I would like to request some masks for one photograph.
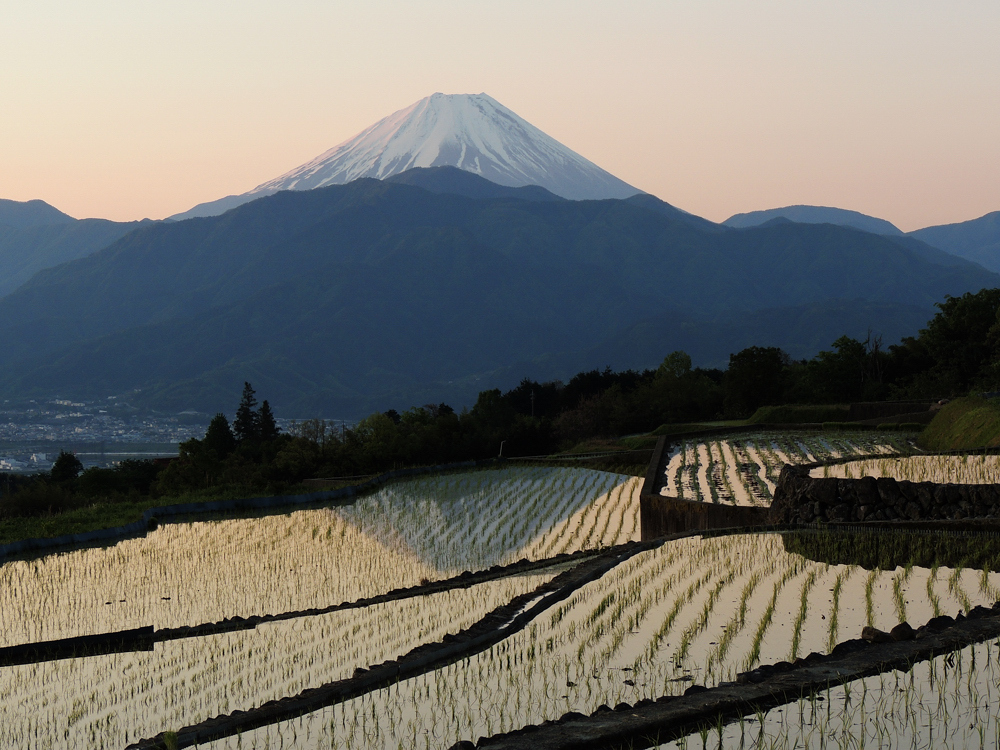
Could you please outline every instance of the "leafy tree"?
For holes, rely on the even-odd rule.
[[[391,466],[400,460],[399,449],[399,429],[392,419],[382,413],[375,413],[361,421],[352,432],[357,439],[364,444],[366,451],[376,462],[381,459],[387,464]],[[369,463],[370,468],[377,469],[377,464]]]
[[[293,422],[289,431],[295,436],[306,440],[319,446],[321,450],[325,448],[329,436],[330,441],[335,440],[336,427],[332,422],[328,423],[322,419],[317,418],[306,420],[300,423]]]
[[[799,387],[798,399],[815,403],[840,403],[860,400],[864,398],[865,386],[868,375],[868,355],[865,344],[847,336],[842,336],[833,342],[833,351],[821,351],[811,360],[804,365],[803,381]]]
[[[969,292],[959,297],[947,296],[944,302],[937,304],[939,311],[920,334],[919,339],[934,361],[925,390],[935,389],[944,395],[955,395],[965,392],[982,379],[991,360],[995,355],[990,341],[991,330],[996,338],[1000,305],[1000,289],[984,289],[974,294]]]
[[[474,432],[478,445],[483,453],[482,457],[499,455],[501,443],[511,439],[515,415],[514,408],[504,399],[500,389],[492,389],[479,393],[476,403],[469,414],[470,426]],[[508,445],[506,450],[510,451],[512,446]]]
[[[517,413],[527,416],[542,417],[553,417],[558,414],[562,387],[562,383],[550,382],[543,384],[524,378],[518,386],[505,394],[504,397]]]
[[[61,450],[51,469],[50,475],[53,481],[60,482],[68,482],[76,479],[83,470],[83,466],[80,460],[72,453]]]
[[[747,417],[753,414],[760,406],[778,403],[783,395],[785,384],[785,368],[790,364],[788,355],[777,347],[760,347],[752,346],[730,356],[729,366],[724,379],[724,389],[725,395],[724,408],[727,415],[734,417]]]
[[[233,426],[233,432],[238,443],[253,442],[259,438],[260,432],[259,414],[256,410],[257,402],[254,390],[249,382],[245,382],[241,400],[237,410]]]
[[[682,351],[675,351],[668,355],[657,369],[654,377],[646,391],[640,390],[637,395],[640,401],[648,403],[655,413],[655,424],[638,426],[637,429],[649,429],[659,424],[717,417],[722,407],[722,391],[712,372],[693,368],[690,356]]]
[[[669,378],[679,379],[691,373],[692,367],[692,362],[691,358],[687,353],[678,350],[673,352],[666,357],[657,370],[657,376]]]

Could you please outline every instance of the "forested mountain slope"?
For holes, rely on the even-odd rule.
[[[726,229],[650,200],[565,201],[538,193],[498,194],[486,184],[437,193],[412,185],[364,179],[341,186],[274,194],[215,217],[141,227],[94,255],[42,272],[0,302],[0,335],[8,344],[0,353],[0,395],[52,392],[99,395],[138,388],[166,408],[212,407],[217,394],[248,378],[272,395],[274,404],[330,414],[362,413],[373,404],[410,405],[421,395],[492,386],[491,375],[515,363],[575,362],[568,375],[606,353],[598,344],[651,319],[718,320],[729,331],[745,311],[843,304],[843,300],[872,301],[872,327],[887,310],[926,310],[945,297],[1000,284],[1000,277],[972,263],[936,264],[930,247],[921,252],[888,238],[834,225],[780,224],[745,230]],[[662,338],[640,337],[632,361],[654,366],[665,354]],[[795,329],[796,321],[772,315],[773,326]],[[736,346],[737,335],[724,337],[719,346]],[[848,317],[855,328],[861,304]],[[756,336],[764,321],[743,333]],[[470,190],[495,197],[468,198]]]

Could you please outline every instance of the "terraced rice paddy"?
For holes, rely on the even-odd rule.
[[[941,549],[953,550],[951,536],[935,547],[922,536],[834,537],[812,532],[688,537],[633,555],[534,618],[523,630],[449,665],[294,719],[201,745],[212,748],[434,748],[546,721],[569,712],[681,693],[693,684],[713,686],[757,665],[828,651],[869,624],[887,630],[902,621],[918,623],[1000,600],[1000,556],[985,542],[965,541],[962,554],[937,558]],[[408,480],[384,487],[354,504],[285,514],[162,526],[144,538],[0,565],[0,646],[151,625],[156,629],[335,605],[524,558],[545,559],[560,553],[600,548],[639,538],[639,479],[577,468],[507,468]],[[152,650],[0,668],[0,747],[114,747],[350,677],[356,671],[473,625],[495,608],[538,587],[571,562],[468,587],[258,625],[255,629],[158,642]],[[998,644],[980,645],[905,675],[886,674],[720,729],[723,747],[830,747],[827,736],[861,736],[871,746],[937,746],[938,726],[969,743],[981,735],[962,729],[956,717],[979,717],[998,692]],[[672,488],[679,495],[717,502],[766,503],[782,462],[907,450],[906,436],[872,440],[859,434],[763,434],[682,446],[671,461]],[[996,717],[982,720],[986,740],[997,739]],[[671,746],[700,747],[707,736],[696,735]],[[925,727],[934,727],[934,743],[925,743]]]
[[[619,543],[638,537],[638,479],[589,470],[530,468],[439,476],[395,484],[350,506],[306,510],[280,515],[161,526],[144,538],[126,540],[109,548],[85,549],[0,565],[0,607],[4,613],[0,647],[153,625],[157,629],[327,606],[526,557],[533,558]],[[257,629],[157,643],[154,650],[0,668],[0,747],[120,747],[142,736],[272,700],[351,675],[355,668],[380,662],[471,625],[489,611],[551,578],[552,573],[515,576],[461,590],[352,610],[259,625]]]
[[[638,538],[638,479],[589,470],[533,468],[439,476],[391,485],[351,506],[298,511],[283,515],[162,526],[143,538],[127,540],[109,548],[86,549],[0,565],[0,611],[5,612],[0,646],[154,625],[163,628],[217,621],[229,617],[271,614],[336,604],[525,557],[538,559],[576,550],[606,546]]]
[[[780,534],[683,539],[636,557],[586,587],[525,630],[483,652],[444,669],[303,718],[258,730],[241,738],[255,747],[275,747],[294,732],[300,747],[447,747],[455,742],[535,724],[573,710],[588,714],[600,706],[681,693],[693,683],[711,687],[759,664],[791,659],[815,651],[825,653],[842,640],[858,637],[867,623],[886,630],[903,620],[919,623],[941,613],[952,614],[1000,599],[1000,574],[973,570],[913,567],[882,571],[814,562],[785,550]],[[239,742],[235,738],[211,744],[211,748],[236,748]]]
[[[660,494],[696,501],[744,505],[769,506],[781,468],[786,464],[802,464],[845,457],[912,452],[911,436],[904,433],[877,434],[869,432],[809,433],[759,432],[728,438],[684,440],[672,449]]]
[[[879,477],[889,477],[916,482],[951,483],[962,484],[1000,484],[1000,455],[924,455],[887,458],[870,458],[813,469],[810,474],[815,477],[859,478],[864,476]]]
[[[244,710],[352,675],[355,668],[378,663],[473,624],[489,611],[517,595],[531,591],[553,574],[515,576],[472,587],[358,609],[259,625],[256,629],[157,643],[153,650],[0,668],[0,748],[123,748],[131,741],[158,733],[165,727],[186,725],[238,709]]]

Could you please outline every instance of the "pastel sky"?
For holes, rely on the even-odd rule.
[[[306,161],[383,117],[432,93],[487,93],[547,133],[633,185],[717,222],[737,212],[801,203],[849,208],[890,220],[905,230],[969,219],[1000,209],[1000,3],[995,0],[758,0],[743,2],[715,0],[415,0],[334,2],[330,0],[170,0],[34,0],[5,4],[0,33],[0,197],[21,200],[40,198],[77,217],[160,218],[228,194],[241,193]]]

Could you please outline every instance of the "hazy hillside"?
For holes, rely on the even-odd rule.
[[[91,256],[43,272],[0,302],[0,335],[7,344],[0,353],[0,392],[6,397],[28,393],[104,394],[142,387],[149,402],[168,408],[217,408],[217,395],[250,378],[278,406],[344,416],[384,404],[408,406],[423,395],[476,392],[517,361],[573,372],[583,366],[622,365],[603,342],[637,342],[627,365],[654,366],[678,341],[714,340],[695,359],[719,361],[769,331],[795,352],[830,344],[824,332],[858,333],[885,320],[926,322],[943,296],[1000,284],[1000,277],[970,263],[935,264],[931,248],[921,253],[891,239],[836,226],[787,224],[737,231],[699,222],[671,207],[637,204],[633,200],[571,201],[504,197],[477,199],[384,181],[362,180],[343,186],[275,194],[216,217],[142,227]],[[827,304],[820,326],[810,322],[809,311]],[[654,335],[657,329],[680,328],[680,339]],[[745,313],[781,307],[801,310],[751,316]],[[717,321],[700,334],[694,320]],[[635,333],[655,320],[649,333]]]
[[[724,225],[736,228],[745,228],[758,226],[778,218],[783,218],[796,223],[817,224],[825,223],[851,227],[876,234],[891,235],[903,235],[901,231],[890,222],[855,211],[831,207],[797,205],[737,214],[724,221]]]
[[[974,220],[953,224],[930,227],[911,232],[910,236],[936,247],[980,264],[990,270],[1000,272],[1000,211],[995,211]]]
[[[434,193],[445,193],[480,199],[493,199],[514,198],[523,200],[546,201],[557,201],[566,200],[537,185],[514,187],[495,183],[463,170],[449,166],[412,168],[398,174],[385,178],[386,182],[416,186]]]
[[[121,223],[100,219],[75,220],[67,217],[68,221],[41,225],[16,228],[0,225],[0,296],[7,294],[20,286],[40,270],[88,255],[110,244],[141,224],[137,222]]]
[[[55,224],[62,224],[74,222],[74,218],[60,211],[42,200],[32,200],[23,202],[4,199],[0,199],[0,225],[15,229],[20,229]]]

